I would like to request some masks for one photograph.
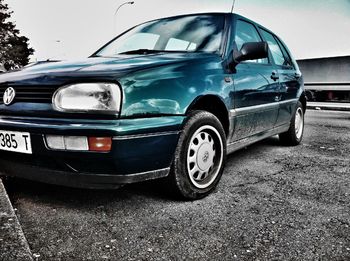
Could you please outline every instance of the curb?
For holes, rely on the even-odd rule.
[[[17,217],[7,194],[1,179],[0,177],[0,260],[5,260],[9,261],[14,260],[33,261],[32,254]]]
[[[318,105],[316,104],[310,105],[308,103],[307,108],[307,109],[316,110],[321,110],[338,111],[350,111],[350,107],[346,106],[329,105]]]

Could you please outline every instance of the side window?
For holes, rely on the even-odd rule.
[[[290,66],[290,62],[286,58],[283,53],[283,52],[280,47],[280,46],[273,35],[270,33],[262,29],[261,31],[265,39],[269,46],[271,53],[276,64],[276,65],[285,66]]]
[[[276,38],[282,50],[284,57],[286,58],[287,62],[286,66],[293,67],[294,69],[294,64],[293,64],[291,56],[287,50],[287,48],[285,46],[277,36]]]
[[[241,49],[244,43],[251,42],[262,42],[262,40],[258,32],[254,26],[253,24],[240,20],[238,20],[236,26],[236,31],[235,40],[237,48],[239,51]],[[267,64],[268,63],[268,59],[264,58],[266,59],[252,60],[248,62],[254,62],[263,64]]]

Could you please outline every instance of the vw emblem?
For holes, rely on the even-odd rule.
[[[10,105],[13,101],[15,97],[16,93],[14,89],[15,88],[10,87],[6,89],[3,96],[3,101],[5,105]]]
[[[208,151],[207,150],[204,154],[202,159],[204,163],[205,162],[206,163],[208,161],[209,157],[210,156]]]

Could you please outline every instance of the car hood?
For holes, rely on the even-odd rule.
[[[92,79],[97,80],[101,79],[108,80],[115,80],[129,73],[145,69],[161,66],[170,65],[177,63],[188,63],[195,60],[207,58],[214,55],[212,54],[194,53],[163,53],[161,54],[139,55],[123,55],[111,58],[97,57],[93,57],[78,61],[62,62],[49,62],[26,67],[20,70],[7,73],[0,75],[0,84],[9,84],[30,85],[34,84],[45,85],[51,85],[60,84],[77,80],[82,77],[86,80]]]

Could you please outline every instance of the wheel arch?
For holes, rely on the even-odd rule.
[[[305,114],[305,112],[307,107],[307,101],[306,94],[307,93],[303,92],[300,97],[299,100],[303,106],[303,110]]]
[[[229,112],[224,102],[219,96],[213,95],[205,95],[197,98],[192,102],[186,111],[186,115],[187,115],[192,111],[197,110],[201,110],[209,112],[216,116],[218,118],[224,129],[226,136],[229,134],[230,128]]]

